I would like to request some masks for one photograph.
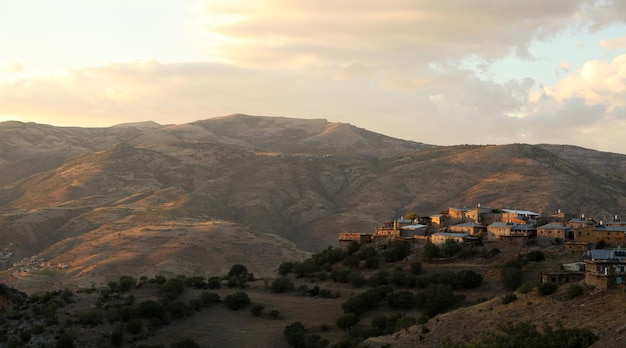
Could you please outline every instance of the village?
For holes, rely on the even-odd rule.
[[[562,266],[562,271],[542,274],[542,283],[564,283],[584,281],[586,285],[604,289],[626,283],[626,249],[621,248],[626,242],[626,222],[615,216],[609,221],[596,220],[580,215],[560,212],[547,216],[527,210],[490,208],[477,205],[472,209],[450,207],[446,211],[426,217],[419,217],[412,213],[393,221],[384,223],[372,233],[348,232],[339,234],[339,245],[356,241],[361,244],[370,243],[382,243],[396,239],[441,245],[451,239],[466,248],[484,246],[491,249],[537,247],[554,247],[566,252],[579,253],[583,255],[580,262]]]

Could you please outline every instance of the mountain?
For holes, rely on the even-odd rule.
[[[396,139],[348,125],[320,120],[250,116],[237,114],[178,125],[160,125],[153,122],[130,123],[104,128],[57,127],[32,123],[0,122],[0,252],[13,254],[6,262],[35,254],[44,255],[52,264],[71,263],[73,268],[66,273],[69,278],[97,274],[101,277],[121,271],[148,272],[221,272],[233,262],[247,262],[257,274],[270,274],[283,259],[301,259],[311,252],[336,243],[337,233],[347,231],[371,232],[381,223],[412,211],[424,216],[452,207],[471,207],[478,203],[486,207],[527,209],[548,214],[559,210],[603,218],[626,214],[626,156],[561,145],[437,146]]]

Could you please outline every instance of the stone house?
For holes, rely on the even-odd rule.
[[[595,249],[589,250],[583,258],[585,265],[585,284],[604,289],[623,284],[626,277],[626,250],[618,249],[613,250],[601,249]]]
[[[536,228],[537,234],[537,244],[544,246],[548,246],[559,242],[572,241],[574,240],[574,231],[572,227],[568,227],[561,223],[550,223]]]

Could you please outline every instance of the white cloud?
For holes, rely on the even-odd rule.
[[[24,67],[22,63],[18,62],[9,62],[11,63],[0,64],[0,71],[9,72],[20,72],[24,71]]]

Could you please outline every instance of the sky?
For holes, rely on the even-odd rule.
[[[530,143],[570,144],[597,150],[626,154],[626,1],[616,0],[384,0],[54,0],[0,0],[0,121],[14,120],[63,126],[104,127],[130,122],[154,121],[163,124],[178,124],[236,113],[318,119],[346,123],[397,138],[438,145]]]

